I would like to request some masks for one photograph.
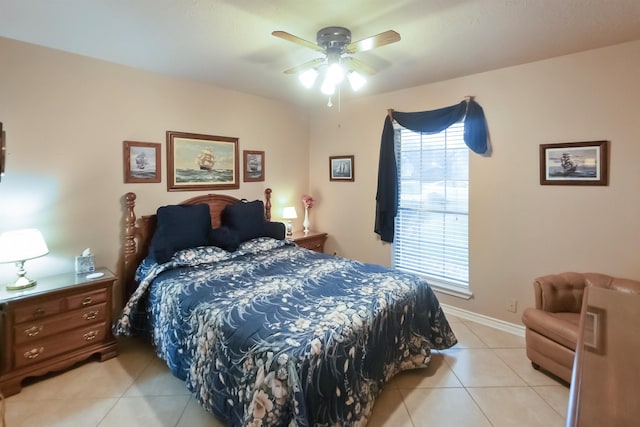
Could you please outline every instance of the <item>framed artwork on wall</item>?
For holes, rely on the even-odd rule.
[[[354,155],[347,155],[345,156],[332,156],[329,158],[330,166],[330,181],[354,181]]]
[[[6,137],[5,132],[3,128],[2,122],[0,122],[0,182],[5,172],[6,156]]]
[[[167,131],[167,191],[174,191],[234,189],[239,189],[239,177],[238,138],[169,131]]]
[[[539,152],[540,156],[540,185],[580,185],[603,186],[608,185],[608,160],[609,145],[608,141],[592,141],[586,142],[547,144],[541,144]]]
[[[155,143],[128,141],[123,141],[123,148],[124,183],[157,183],[161,182],[161,143]]]
[[[257,151],[243,150],[243,172],[244,170],[243,178],[244,182],[256,182],[265,180],[265,155],[264,151]]]

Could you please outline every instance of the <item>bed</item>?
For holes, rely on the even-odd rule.
[[[135,193],[126,194],[124,253],[124,309],[112,328],[117,335],[141,335],[150,339],[158,356],[165,361],[173,374],[182,380],[204,408],[231,426],[293,426],[366,425],[376,398],[390,379],[400,371],[429,366],[432,350],[449,348],[457,342],[433,291],[424,279],[379,266],[319,253],[296,246],[271,220],[271,189],[266,189],[264,201],[245,202],[226,195],[197,196],[178,205],[159,208],[157,214],[135,218]],[[177,239],[192,233],[195,240],[158,252],[157,246],[167,221],[163,208],[193,210],[197,208],[200,216],[206,209],[210,235],[203,246],[197,239],[203,225],[197,225],[198,231],[181,230]],[[225,251],[211,235],[222,231],[243,234],[233,221],[257,222],[273,225],[271,231],[243,237]],[[169,222],[171,230],[200,223],[199,219],[181,217],[179,223]],[[240,215],[234,219],[227,214],[233,209],[246,209],[252,203],[252,216]],[[256,221],[256,206],[263,210]]]

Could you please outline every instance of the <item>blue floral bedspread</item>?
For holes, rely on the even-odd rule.
[[[285,242],[267,238],[259,238],[242,244],[238,251],[231,253],[215,247],[202,247],[179,252],[166,264],[143,263],[139,269],[140,284],[114,326],[115,334],[149,334],[160,357],[165,360],[174,375],[183,380],[202,405],[232,426],[365,426],[376,398],[389,379],[402,370],[428,366],[432,349],[448,348],[457,342],[431,288],[423,279],[382,267],[310,251]]]

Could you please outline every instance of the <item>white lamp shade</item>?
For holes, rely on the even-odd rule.
[[[348,77],[351,87],[353,91],[357,91],[363,87],[366,83],[366,80],[362,75],[355,71],[353,71],[349,73]]]
[[[314,68],[305,71],[299,74],[299,79],[302,84],[307,88],[311,88],[315,83],[316,80],[318,76],[318,71]]]
[[[282,218],[285,219],[296,219],[297,217],[297,213],[295,207],[285,207],[283,210],[283,214]]]
[[[337,85],[341,83],[344,77],[344,71],[342,67],[339,63],[333,63],[329,65],[327,70],[326,79],[332,83],[333,85]]]
[[[0,263],[5,263],[23,261],[43,256],[49,253],[48,248],[40,231],[36,229],[24,229],[5,232],[0,235]]]

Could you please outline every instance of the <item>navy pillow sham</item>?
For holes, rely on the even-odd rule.
[[[249,202],[243,201],[225,206],[221,213],[221,224],[229,228],[237,234],[240,243],[255,238],[264,236],[266,223],[264,207],[264,203],[259,200]]]
[[[239,246],[241,242],[240,241],[237,234],[233,230],[228,227],[222,226],[222,227],[211,229],[209,233],[209,244],[216,246],[224,250],[231,252],[235,251]]]
[[[159,264],[168,261],[176,251],[194,247],[207,245],[209,241],[209,232],[211,228],[211,221],[209,207],[205,203],[195,205],[171,205],[158,208],[157,213],[157,223],[156,230],[150,244],[149,252]]]
[[[285,240],[285,224],[280,222],[266,222],[265,227],[264,236],[269,237],[280,240]]]

